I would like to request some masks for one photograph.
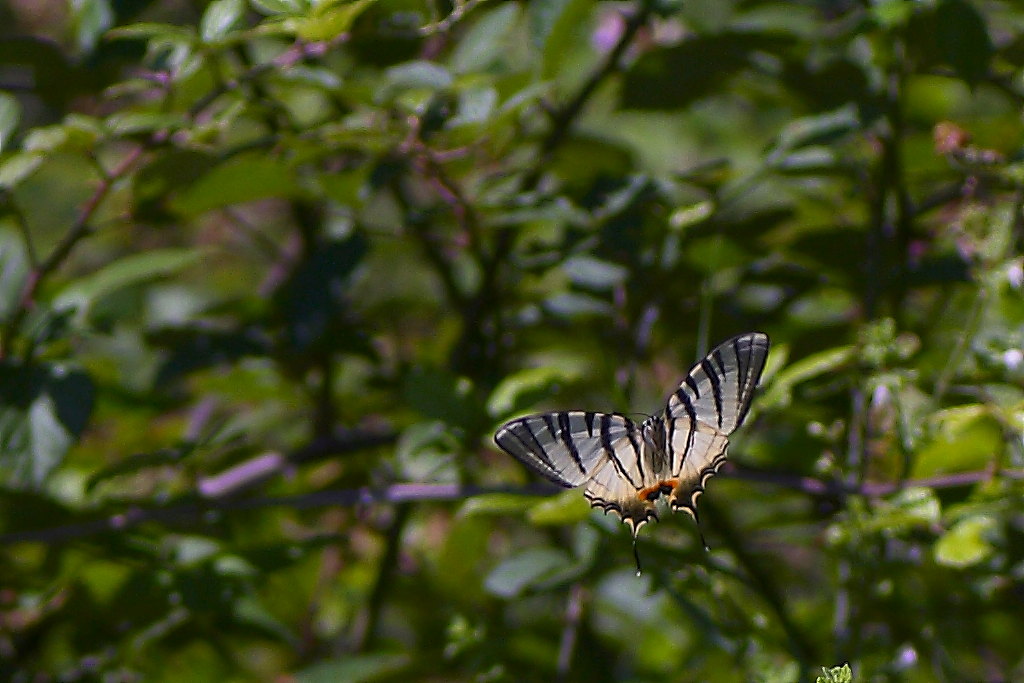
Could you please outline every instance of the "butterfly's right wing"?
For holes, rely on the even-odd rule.
[[[676,391],[669,399],[666,412],[668,420],[683,418],[693,421],[701,421],[728,436],[741,425],[746,416],[768,354],[769,342],[767,335],[756,331],[735,337],[719,345],[702,360],[693,366]]]
[[[652,518],[656,518],[653,502],[638,496],[639,492],[657,482],[657,473],[653,472],[648,451],[644,446],[642,433],[635,423],[622,415],[577,411],[568,411],[534,415],[512,420],[500,428],[495,435],[495,442],[505,451],[548,480],[565,487],[575,487],[586,483],[585,496],[592,506],[616,513],[636,533],[637,529]]]
[[[725,461],[729,435],[744,422],[768,354],[769,340],[764,333],[753,332],[735,337],[719,345],[693,367],[669,399],[664,420],[669,463],[674,485],[669,501],[672,508],[684,510],[696,518],[696,504],[708,480],[717,473]]]

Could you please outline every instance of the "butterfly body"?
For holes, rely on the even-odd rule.
[[[669,398],[665,410],[638,424],[621,414],[584,411],[564,411],[528,416],[509,421],[496,432],[495,441],[499,446],[538,473],[557,484],[570,488],[586,484],[584,495],[593,507],[614,513],[630,526],[634,537],[641,526],[657,518],[656,500],[666,495],[670,509],[681,510],[696,518],[696,503],[706,483],[725,462],[729,435],[743,423],[766,358],[769,344],[766,334],[748,333],[722,343],[692,368]]]

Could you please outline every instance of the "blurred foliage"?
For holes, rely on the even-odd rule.
[[[1024,498],[1024,156],[1024,8],[1005,0],[821,0],[449,1],[399,0],[51,0],[0,5],[0,641],[3,680],[592,681],[800,681],[999,681],[1024,679]],[[701,500],[708,553],[688,519],[665,519],[640,535],[645,575],[634,577],[627,529],[588,509],[577,491],[552,497],[490,441],[495,426],[516,414],[553,408],[654,412],[701,350],[749,329],[769,332],[774,342],[760,397],[732,447],[732,463]]]

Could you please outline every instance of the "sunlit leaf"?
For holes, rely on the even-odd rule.
[[[299,38],[309,41],[319,41],[328,40],[342,34],[348,30],[354,20],[377,0],[327,0],[313,4],[313,11],[300,18],[290,18],[285,21],[285,26]]]
[[[982,404],[970,404],[947,409],[934,414],[933,438],[916,451],[912,472],[912,477],[927,477],[945,473],[981,469],[998,460],[1004,447],[1001,429]]]
[[[495,418],[509,416],[521,411],[555,391],[560,384],[575,379],[579,374],[572,369],[555,366],[544,366],[540,367],[524,369],[507,376],[493,391],[488,401],[487,408],[488,413]]]
[[[61,464],[68,451],[82,433],[92,412],[95,388],[87,373],[62,365],[32,366],[7,362],[0,366],[0,479],[5,485],[17,488],[40,488],[52,471]]]
[[[245,6],[244,0],[215,0],[207,5],[200,23],[200,37],[205,42],[211,42],[221,39],[231,30],[236,27],[242,16]]]
[[[998,521],[989,516],[967,517],[959,521],[936,542],[934,551],[937,562],[950,567],[965,568],[979,563],[990,557],[995,550],[991,541]]]
[[[91,52],[95,47],[103,33],[110,27],[114,20],[114,12],[108,0],[78,0],[70,4],[72,32],[79,52],[86,53]]]
[[[840,667],[822,668],[823,675],[816,678],[816,683],[854,683],[852,671],[849,664],[844,664]]]
[[[110,295],[118,290],[172,274],[199,262],[205,255],[201,249],[157,249],[125,257],[86,277],[76,280],[67,287],[55,298],[54,305],[58,309],[62,308],[77,309],[80,315],[84,315],[90,307],[103,297]]]
[[[592,509],[578,490],[568,490],[558,495],[550,497],[530,507],[526,517],[533,525],[564,525],[583,520],[587,518]]]
[[[793,400],[792,393],[795,386],[810,379],[829,373],[834,372],[848,363],[854,356],[855,348],[851,346],[843,346],[808,356],[778,371],[765,394],[756,401],[763,408],[776,405],[783,406],[787,405]]]
[[[468,499],[459,507],[459,516],[494,515],[518,515],[531,508],[537,500],[533,497],[514,494],[495,493],[474,496]]]

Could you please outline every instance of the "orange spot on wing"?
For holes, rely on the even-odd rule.
[[[637,492],[637,497],[642,501],[646,503],[654,502],[660,496],[664,494],[668,494],[680,484],[678,479],[663,480],[652,486],[643,489]]]

